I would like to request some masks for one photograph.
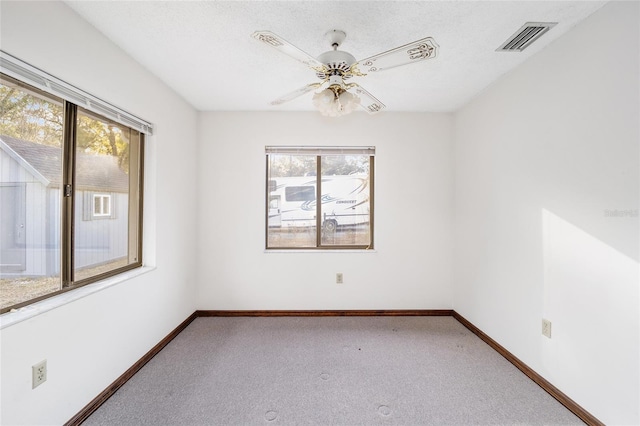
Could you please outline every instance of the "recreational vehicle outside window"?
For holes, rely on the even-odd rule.
[[[373,249],[373,178],[375,149],[371,147],[266,147],[267,168],[266,187],[266,249]]]
[[[285,188],[285,201],[289,202],[300,201],[312,201],[316,199],[315,188],[314,186],[290,186]]]
[[[0,314],[118,273],[141,266],[143,136],[139,131],[113,121],[8,76],[0,73],[0,264]]]

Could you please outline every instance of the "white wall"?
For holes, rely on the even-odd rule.
[[[372,118],[362,113],[331,121],[312,113],[197,113],[60,2],[1,2],[1,49],[158,125],[149,143],[146,161],[145,261],[158,269],[1,331],[1,424],[53,424],[65,422],[192,312],[197,309],[455,309],[603,421],[613,424],[638,424],[638,217],[606,217],[606,211],[638,209],[638,3],[610,4],[483,93],[454,117],[444,114],[385,114]],[[264,145],[376,145],[375,253],[264,253]],[[35,390],[30,389],[31,364],[48,359],[49,381]],[[553,340],[540,336],[540,318],[553,320]],[[452,286],[452,232],[455,236],[455,280]],[[345,284],[334,284],[335,272],[344,272]]]
[[[455,285],[454,308],[606,424],[640,424],[639,361],[638,223],[639,193],[639,3],[610,3],[561,38],[495,84],[456,114],[455,159]],[[552,320],[552,339],[541,336],[541,318]],[[611,217],[616,210],[627,216]]]
[[[452,116],[445,114],[382,114],[372,118],[363,112],[336,119],[325,118],[316,113],[211,113],[201,113],[199,124],[199,181],[203,184],[199,206],[198,279],[198,309],[244,309],[287,310],[360,309],[450,309],[452,300],[451,262],[452,182],[451,154]],[[376,146],[375,185],[375,252],[265,253],[265,150],[265,145],[307,145]],[[344,285],[335,284],[335,272],[344,273]]]
[[[195,222],[184,217],[194,215],[196,200],[196,175],[195,171],[197,114],[191,107],[69,9],[62,2],[16,2],[2,1],[0,5],[1,19],[0,47],[7,52],[95,95],[156,124],[156,134],[148,139],[146,157],[144,262],[148,265],[157,265],[157,269],[76,301],[1,330],[1,424],[61,424],[68,420],[195,310]],[[35,390],[31,390],[31,366],[43,359],[48,361],[48,381]]]

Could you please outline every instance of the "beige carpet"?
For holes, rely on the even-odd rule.
[[[194,321],[91,416],[84,425],[460,425],[464,424],[505,425],[536,425],[583,424],[580,420],[452,317],[353,317],[201,318]]]

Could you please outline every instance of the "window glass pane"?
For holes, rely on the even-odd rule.
[[[315,187],[312,183],[312,185],[302,186],[285,186],[285,201],[315,201]]]
[[[101,200],[99,196],[94,196],[94,215],[100,215],[101,211]]]
[[[111,196],[109,195],[98,194],[93,196],[93,216],[107,216],[111,215],[111,204],[110,206]]]
[[[105,215],[109,215],[111,214],[110,203],[110,196],[108,195],[106,195],[102,197],[102,214]]]
[[[60,228],[62,165],[63,109],[60,100],[32,91],[9,79],[1,78],[0,83],[0,310],[51,293],[61,289],[60,258]]]
[[[335,156],[321,156],[321,169],[322,173],[321,188],[322,245],[355,246],[368,246],[370,242],[370,182],[369,167],[370,157],[365,155],[335,155]]]
[[[125,266],[130,263],[129,248],[129,213],[131,129],[97,117],[86,111],[79,108],[77,122],[76,164],[75,185],[74,263],[74,282]],[[112,207],[105,192],[112,194]],[[93,211],[92,215],[83,214],[86,210]]]
[[[308,155],[273,154],[268,156],[268,207],[267,248],[273,248],[316,247],[316,203],[315,199],[316,189],[316,156]]]

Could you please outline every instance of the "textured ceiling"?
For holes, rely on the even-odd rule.
[[[447,112],[456,110],[492,83],[539,51],[606,3],[591,1],[340,1],[66,1],[69,6],[199,110],[228,111],[296,111],[313,110],[310,93],[281,106],[269,106],[270,101],[307,84],[318,81],[314,72],[287,56],[251,38],[250,34],[256,30],[270,30],[314,57],[331,48],[323,35],[329,30],[339,29],[348,33],[342,49],[361,59],[428,36],[434,37],[441,49],[437,58],[353,79],[386,104],[388,111],[420,111]],[[522,53],[501,53],[494,51],[527,21],[559,23]]]

